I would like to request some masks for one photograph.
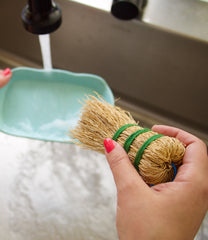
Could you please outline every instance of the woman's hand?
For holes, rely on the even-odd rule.
[[[166,135],[177,138],[186,145],[186,150],[182,165],[178,170],[175,181],[156,185],[151,188],[143,181],[131,163],[124,149],[117,143],[110,139],[105,139],[104,143],[106,150],[106,156],[113,174],[117,189],[117,227],[118,235],[120,240],[173,240],[189,240],[193,239],[200,226],[208,208],[208,166],[207,147],[200,139],[186,132],[176,128],[157,125],[153,127],[153,131]]]
[[[12,76],[12,73],[10,69],[8,68],[4,69],[6,70],[0,70],[0,88],[6,85],[9,81]]]

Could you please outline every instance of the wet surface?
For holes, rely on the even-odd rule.
[[[116,199],[116,191],[112,175],[104,156],[97,153],[81,149],[74,145],[70,144],[46,142],[22,138],[18,138],[0,133],[0,214],[0,238],[5,240],[10,239],[21,240],[25,239],[34,240],[71,239],[75,240],[90,239],[112,240],[117,239],[115,223]]]

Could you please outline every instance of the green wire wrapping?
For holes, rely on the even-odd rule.
[[[127,129],[128,127],[135,126],[139,126],[136,124],[128,124],[124,125],[120,128],[117,130],[112,139],[115,141],[117,141],[117,139],[123,131]]]
[[[126,140],[123,147],[128,154],[131,145],[137,136],[138,136],[143,133],[150,131],[150,129],[144,128],[145,129],[141,129],[131,134]]]
[[[138,166],[142,157],[144,151],[150,144],[150,143],[159,138],[165,135],[160,134],[157,134],[150,137],[150,138],[146,140],[138,151],[137,153],[133,164],[134,166],[137,170],[139,173],[139,168]],[[138,130],[133,133],[128,137],[124,143],[123,147],[127,153],[129,152],[131,144],[132,144],[136,137],[143,133],[144,133],[152,130],[145,128]],[[117,141],[118,138],[123,131],[132,126],[139,126],[136,124],[127,124],[123,126],[117,130],[112,139],[115,141]]]
[[[141,147],[138,151],[135,158],[134,162],[134,166],[137,170],[139,173],[139,170],[138,166],[142,157],[143,153],[146,148],[147,147],[148,147],[150,143],[159,138],[165,136],[161,134],[157,134],[155,135],[154,135],[145,141]]]

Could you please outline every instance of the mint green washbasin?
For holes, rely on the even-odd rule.
[[[0,131],[11,135],[30,138],[47,141],[68,142],[72,141],[68,133],[70,129],[75,127],[79,118],[78,114],[82,105],[79,101],[85,98],[87,94],[96,95],[95,91],[102,96],[109,103],[114,104],[114,98],[111,90],[106,82],[103,78],[92,74],[74,73],[68,71],[56,69],[49,70],[20,67],[12,70],[13,75],[9,83],[4,87],[0,91]]]

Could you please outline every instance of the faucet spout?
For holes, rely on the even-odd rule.
[[[141,20],[143,9],[146,5],[147,4],[147,0],[113,0],[112,6],[111,9],[111,13],[117,18],[123,20],[129,20],[137,18],[137,19]]]
[[[25,28],[28,31],[34,34],[47,34],[52,32],[58,29],[61,24],[62,21],[61,10],[58,4],[55,4],[53,1],[49,0],[28,0],[28,4],[23,8],[21,17]]]

